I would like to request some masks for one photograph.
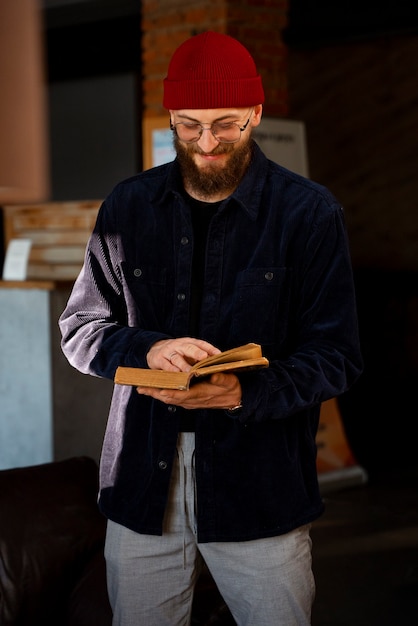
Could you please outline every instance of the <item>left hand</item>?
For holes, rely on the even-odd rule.
[[[137,393],[149,396],[166,404],[170,404],[188,409],[200,409],[204,408],[223,409],[231,408],[236,406],[240,403],[242,395],[242,391],[239,379],[234,373],[217,373],[193,383],[187,391],[182,390],[160,389],[137,387]]]

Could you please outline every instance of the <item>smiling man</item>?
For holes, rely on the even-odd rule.
[[[251,129],[260,124],[263,106],[259,104],[249,110],[239,109],[214,109],[205,111],[206,121],[201,123],[202,111],[197,110],[181,111],[170,110],[171,127],[175,134],[174,145],[182,172],[185,190],[194,198],[211,202],[223,199],[232,193],[243,176],[249,164],[251,156]],[[241,135],[247,130],[246,137]]]
[[[260,122],[264,100],[262,82],[250,53],[240,42],[224,34],[206,32],[188,39],[173,54],[164,83],[164,106],[168,110],[176,154],[175,160],[119,183],[104,201],[86,251],[85,262],[60,319],[62,348],[70,363],[85,374],[113,379],[118,365],[187,372],[192,364],[212,354],[250,342],[259,343],[271,366],[262,370],[216,374],[198,381],[186,391],[115,386],[101,455],[99,507],[108,520],[105,552],[109,594],[116,626],[189,626],[194,588],[202,563],[206,563],[238,626],[309,626],[315,591],[311,562],[310,524],[324,511],[316,473],[316,438],[321,403],[348,390],[362,371],[352,273],[343,210],[329,190],[268,160],[250,136]]]

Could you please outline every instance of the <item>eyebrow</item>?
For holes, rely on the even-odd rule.
[[[211,124],[219,122],[223,120],[234,118],[235,120],[239,120],[240,118],[235,116],[232,114],[227,114],[218,118],[217,118],[211,122]],[[206,124],[206,122],[201,122],[200,120],[190,117],[186,115],[178,115],[179,119],[183,119],[186,120],[200,124]]]

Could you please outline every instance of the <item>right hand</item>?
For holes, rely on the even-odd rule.
[[[150,349],[146,357],[149,368],[170,371],[189,371],[195,363],[215,354],[219,354],[222,351],[206,341],[190,337],[185,337],[181,338],[161,340],[155,343]]]

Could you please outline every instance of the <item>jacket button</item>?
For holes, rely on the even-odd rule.
[[[265,275],[266,280],[270,281],[273,280],[274,274],[273,272],[266,272]]]
[[[177,300],[182,301],[184,301],[186,299],[186,295],[183,293],[178,293],[177,296]]]
[[[187,245],[189,242],[189,240],[187,236],[183,236],[181,239],[181,244],[183,245]]]
[[[160,469],[164,470],[167,469],[167,462],[165,461],[159,461],[158,465]]]
[[[137,267],[134,271],[134,276],[136,277],[140,277],[142,274],[142,270],[138,268]]]
[[[167,409],[168,409],[169,412],[174,413],[176,412],[177,408],[175,405],[168,405]]]

